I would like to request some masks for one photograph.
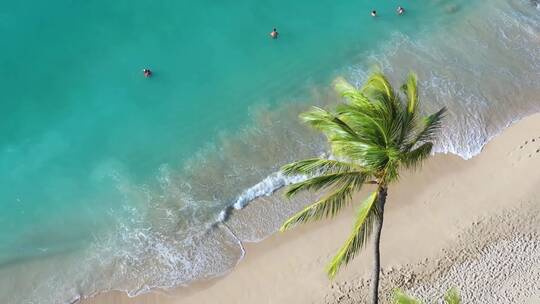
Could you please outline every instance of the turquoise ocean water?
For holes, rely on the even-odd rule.
[[[521,0],[467,1],[463,0],[389,1],[352,0],[336,1],[166,1],[60,1],[44,2],[24,0],[4,3],[0,15],[0,65],[1,73],[0,124],[0,303],[66,303],[102,290],[119,289],[134,295],[156,287],[172,287],[226,273],[243,257],[242,241],[257,241],[274,232],[278,223],[306,201],[287,204],[269,194],[289,181],[274,173],[284,162],[325,152],[321,139],[297,124],[296,114],[310,104],[327,104],[336,99],[329,91],[333,78],[342,76],[359,83],[372,65],[378,65],[399,81],[410,68],[418,72],[425,90],[423,94],[427,109],[450,106],[449,125],[454,132],[445,132],[438,149],[468,158],[477,153],[485,142],[511,122],[540,109],[540,11],[535,1]],[[263,201],[258,208],[235,212],[256,198]],[[270,40],[267,33],[275,26],[282,35],[276,40]],[[154,77],[143,78],[141,68],[152,68]],[[407,8],[404,17],[394,14],[398,4]],[[379,12],[377,19],[368,15],[373,8]]]

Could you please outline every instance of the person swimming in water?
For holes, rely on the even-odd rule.
[[[374,9],[371,13],[372,18],[373,17],[376,17],[377,15],[376,9],[375,11]]]
[[[277,39],[279,35],[279,33],[278,33],[276,28],[273,28],[272,32],[269,33],[270,37],[273,39]]]
[[[149,69],[145,68],[144,70],[143,68],[143,73],[144,77],[148,78],[152,76],[152,71]]]
[[[397,14],[399,15],[403,15],[405,12],[404,8],[400,6],[398,6],[397,10]]]

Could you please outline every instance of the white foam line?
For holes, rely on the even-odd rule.
[[[238,197],[236,201],[233,205],[234,209],[239,210],[244,208],[251,201],[257,198],[265,196],[269,196],[279,189],[290,184],[299,182],[307,179],[307,176],[287,176],[280,172],[275,172],[268,176],[260,182],[251,187],[247,189]]]
[[[294,176],[289,176],[285,175],[280,171],[271,174],[258,183],[243,191],[237,198],[235,202],[224,209],[217,215],[216,221],[212,226],[226,221],[233,210],[241,210],[254,200],[260,197],[273,195],[272,194],[276,191],[285,186],[306,180],[309,177],[300,175]]]
[[[222,226],[232,235],[234,239],[236,239],[240,247],[241,251],[241,255],[236,264],[237,265],[238,265],[245,255],[245,249],[243,244],[239,237],[230,229],[227,224],[222,222]]]

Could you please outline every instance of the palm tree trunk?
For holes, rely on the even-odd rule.
[[[378,194],[377,207],[379,214],[377,219],[374,224],[374,237],[373,242],[374,258],[372,278],[371,287],[371,304],[378,304],[379,275],[380,273],[380,238],[382,230],[383,224],[384,208],[386,200],[387,192],[387,186],[379,187]]]

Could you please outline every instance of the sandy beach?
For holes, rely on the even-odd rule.
[[[451,155],[437,155],[428,161],[419,172],[404,174],[399,183],[390,187],[381,244],[383,274],[382,279],[383,303],[387,303],[389,295],[394,288],[400,288],[416,296],[432,301],[450,287],[457,287],[461,292],[465,303],[540,303],[540,114],[535,114],[513,125],[491,141],[479,155],[467,161]],[[325,265],[347,236],[353,223],[354,209],[349,209],[335,219],[303,226],[283,234],[276,234],[259,243],[245,244],[246,256],[227,276],[170,291],[158,291],[132,298],[120,292],[109,292],[84,301],[83,303],[191,304],[218,303],[363,303],[370,270],[371,258],[368,250],[360,255],[332,281],[327,280],[324,270]],[[358,193],[358,200],[366,194]]]

